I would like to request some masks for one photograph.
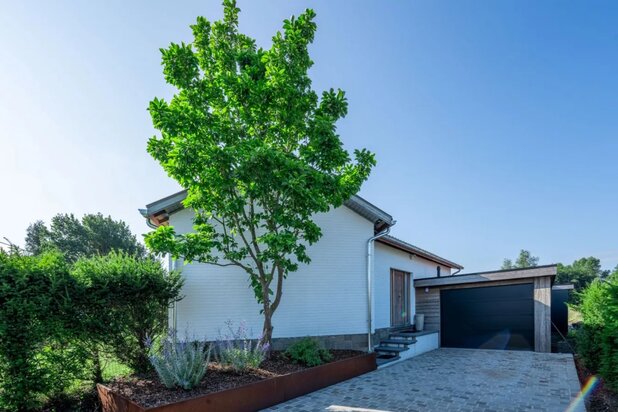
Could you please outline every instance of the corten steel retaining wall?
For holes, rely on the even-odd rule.
[[[145,408],[99,384],[97,388],[103,412],[185,412],[194,411],[219,412],[247,412],[266,408],[377,369],[375,353],[370,353],[306,369],[302,371],[264,380],[235,388],[209,394],[157,407]]]

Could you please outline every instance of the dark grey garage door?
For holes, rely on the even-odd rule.
[[[447,347],[499,349],[511,349],[534,350],[534,317],[533,284],[513,285],[442,290],[440,295],[441,309],[441,345]]]

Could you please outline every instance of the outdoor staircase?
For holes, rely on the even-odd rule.
[[[373,348],[377,355],[376,361],[379,366],[401,359],[400,354],[408,350],[410,346],[415,344],[417,341],[415,337],[417,335],[414,330],[410,329],[391,333],[387,339],[382,339],[378,345]]]

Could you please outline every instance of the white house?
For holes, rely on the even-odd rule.
[[[462,266],[385,234],[395,222],[390,215],[358,196],[354,196],[342,207],[314,216],[323,232],[322,239],[307,250],[312,259],[311,265],[303,265],[285,280],[281,304],[273,317],[275,346],[284,346],[289,338],[312,336],[317,337],[331,348],[351,348],[367,350],[372,344],[368,338],[369,330],[374,336],[373,345],[392,328],[410,328],[414,321],[415,308],[414,279],[451,275],[454,270],[461,270]],[[184,299],[176,304],[170,320],[179,330],[188,327],[192,332],[209,339],[215,339],[227,320],[245,320],[256,336],[261,332],[262,317],[245,272],[236,266],[221,267],[198,263],[186,264],[174,262],[174,268],[181,270],[185,278]],[[141,212],[148,220],[150,226],[173,225],[178,234],[192,231],[193,210],[182,207],[182,201],[186,195],[184,191],[150,204]],[[368,289],[368,278],[372,284]]]
[[[464,268],[460,265],[391,236],[387,233],[396,222],[391,215],[358,196],[354,196],[341,207],[315,216],[315,220],[322,229],[323,237],[307,251],[312,260],[311,265],[303,265],[285,280],[281,304],[273,316],[273,343],[275,347],[284,347],[292,340],[308,336],[316,337],[330,348],[375,350],[385,357],[409,357],[440,346],[439,332],[444,320],[439,317],[443,306],[458,301],[457,297],[440,303],[441,290],[478,287],[490,290],[489,297],[499,290],[488,286],[531,283],[539,277],[555,276],[555,268],[541,272],[537,270],[497,272],[479,277],[472,275],[452,276]],[[262,330],[262,316],[245,272],[236,266],[222,267],[197,263],[170,262],[171,267],[182,271],[185,278],[184,299],[177,303],[170,316],[171,325],[179,329],[188,328],[191,332],[213,341],[227,321],[245,321],[256,338]],[[182,207],[187,192],[183,191],[152,203],[140,210],[150,227],[173,225],[178,234],[192,231],[193,210]],[[528,304],[515,304],[522,307],[522,313],[512,330],[519,334],[522,321],[522,336],[540,327],[533,318],[528,319],[530,309]],[[412,329],[417,308],[421,308],[426,317],[427,330],[419,332]],[[457,330],[456,334],[485,340],[485,331]],[[518,340],[528,346],[532,344],[530,337]],[[478,319],[469,319],[469,324],[478,323]],[[450,284],[442,285],[443,280],[450,280]],[[506,329],[510,320],[505,318]],[[419,284],[426,281],[438,283]]]

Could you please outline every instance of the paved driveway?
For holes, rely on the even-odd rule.
[[[580,388],[572,356],[565,354],[549,354],[515,351],[460,349],[441,348],[406,361],[375,371],[276,406],[268,410],[304,411],[465,411],[564,411],[578,393]],[[583,405],[574,410],[583,410]]]

